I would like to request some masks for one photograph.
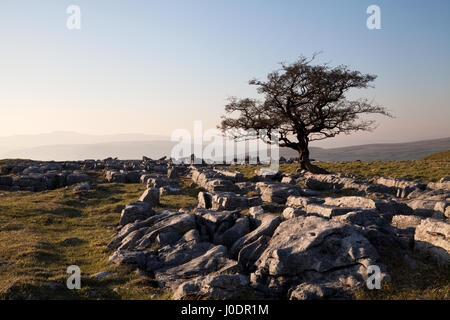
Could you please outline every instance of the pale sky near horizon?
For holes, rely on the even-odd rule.
[[[341,137],[314,144],[325,148],[359,144],[423,140],[450,136],[450,1],[411,1],[361,0],[329,1],[195,0],[175,1],[51,0],[43,1],[1,0],[0,5],[0,136],[68,131],[92,134],[139,133],[170,136],[173,130],[180,128],[193,130],[193,120],[202,120],[204,129],[215,127],[219,122],[228,96],[256,96],[255,88],[248,85],[248,80],[255,77],[263,79],[267,73],[277,68],[280,61],[292,61],[301,54],[309,56],[314,52],[323,51],[317,62],[329,62],[333,65],[345,64],[362,72],[377,74],[375,88],[356,92],[355,96],[366,97],[388,107],[397,118],[379,118],[379,127],[374,132]],[[367,7],[373,3],[381,7],[381,30],[370,30],[366,27]],[[73,4],[81,8],[81,30],[68,30],[66,8]]]

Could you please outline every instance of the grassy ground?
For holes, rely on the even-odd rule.
[[[154,282],[138,275],[130,267],[108,264],[108,257],[112,252],[105,246],[111,239],[118,222],[121,209],[129,202],[136,201],[146,187],[139,184],[99,184],[98,188],[83,194],[74,192],[69,188],[36,193],[26,192],[12,192],[0,191],[0,298],[7,299],[134,299],[165,299],[170,297],[168,293],[160,290]],[[196,203],[196,197],[189,195],[182,196],[164,196],[161,200],[161,208],[177,208],[181,206],[189,207]],[[82,275],[82,290],[69,290],[66,286],[67,277],[66,268],[71,265],[76,265],[80,267]],[[92,279],[91,274],[110,270],[114,274],[102,280]],[[79,238],[81,242],[68,246],[63,241],[69,238]]]
[[[450,300],[450,268],[438,265],[428,259],[415,255],[411,256],[418,262],[416,267],[412,268],[406,264],[402,256],[394,247],[391,251],[385,254],[383,260],[391,277],[391,281],[383,284],[379,290],[370,290],[366,288],[361,289],[355,293],[354,299],[365,300]]]
[[[158,288],[155,282],[139,275],[130,267],[108,264],[108,257],[113,252],[105,246],[110,241],[118,222],[121,209],[128,203],[137,200],[146,186],[138,184],[103,184],[96,174],[91,173],[92,178],[98,180],[98,187],[86,193],[75,193],[69,188],[36,193],[0,191],[0,298],[5,299],[169,299],[171,294]],[[384,261],[393,280],[378,291],[361,290],[355,295],[355,299],[450,299],[450,272],[426,261],[415,270],[409,269],[395,252]],[[413,174],[414,166],[398,167],[399,162],[369,163],[329,163],[329,170],[354,170],[359,167],[361,175],[370,176],[370,169],[393,171],[393,176],[406,177]],[[186,195],[162,197],[160,209],[177,209],[181,207],[194,207],[197,202],[198,188],[191,186],[191,180],[183,177],[180,181]],[[79,265],[82,273],[82,290],[68,290],[65,284],[67,279],[66,268],[71,265]],[[448,161],[432,161],[435,173],[426,174],[427,180],[436,180],[449,173]],[[254,175],[255,166],[242,166],[234,168],[244,173],[248,179]],[[102,280],[93,279],[91,275],[103,271],[110,271],[114,274]],[[297,165],[281,165],[281,171],[295,173]],[[69,238],[79,238],[81,242],[71,245],[64,244],[64,240]],[[425,161],[418,161],[421,167],[425,165]],[[328,163],[319,163],[322,167]]]
[[[448,151],[445,151],[433,154],[426,157],[422,160],[427,160],[444,161],[450,161],[450,150],[446,150]]]
[[[388,177],[403,178],[411,180],[437,181],[443,177],[450,176],[450,159],[445,160],[416,160],[394,161],[378,161],[330,162],[314,162],[314,164],[329,171],[338,171],[346,173],[351,173],[361,177],[370,178],[376,176],[383,176]],[[246,178],[250,179],[254,176],[254,172],[257,167],[253,166],[238,166],[229,168],[242,172]],[[292,174],[294,175],[299,166],[296,164],[280,164],[280,171]]]

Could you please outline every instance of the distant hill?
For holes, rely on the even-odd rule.
[[[424,160],[428,160],[445,161],[450,161],[450,150],[447,150],[447,151],[436,153],[428,156],[422,159]]]
[[[165,140],[159,141],[131,141],[113,142],[89,144],[62,144],[42,146],[11,151],[0,155],[0,159],[5,158],[16,158],[40,160],[46,161],[53,160],[57,161],[70,160],[103,159],[110,157],[116,157],[120,159],[140,159],[144,156],[156,159],[170,154],[173,146],[177,143]]]
[[[6,136],[0,137],[0,156],[8,152],[28,149],[45,146],[78,145],[97,144],[113,142],[136,141],[144,141],[167,140],[167,136],[149,135],[137,133],[125,134],[106,134],[102,135],[84,134],[68,131],[60,131],[56,132],[32,135],[32,134]]]
[[[428,140],[404,143],[372,144],[327,149],[321,148],[310,148],[311,158],[322,161],[353,161],[357,160],[368,161],[406,160],[415,160],[423,158],[434,153],[450,149],[450,138]],[[297,157],[298,155],[293,149],[282,148],[279,153],[285,157]]]
[[[117,157],[121,159],[140,159],[144,155],[155,159],[164,156],[169,156],[172,149],[177,143],[167,139],[155,140],[140,140],[146,138],[139,135],[140,139],[132,140],[133,135],[119,135],[124,141],[100,142],[96,140],[118,137],[116,136],[94,136],[91,142],[79,143],[71,143],[69,138],[67,143],[58,143],[31,147],[7,149],[0,148],[0,159],[9,158],[21,158],[41,160],[68,160],[101,159],[109,157]],[[450,138],[403,143],[381,144],[373,144],[327,149],[323,148],[311,147],[311,158],[322,161],[351,161],[360,160],[364,161],[405,160],[421,159],[435,153],[450,150]],[[279,154],[287,158],[299,156],[293,149],[282,148]],[[83,135],[83,139],[89,138]]]

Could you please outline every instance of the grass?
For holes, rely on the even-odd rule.
[[[0,191],[0,299],[170,299],[170,293],[159,288],[154,280],[139,275],[129,266],[118,266],[108,263],[108,258],[112,251],[106,247],[114,233],[122,208],[128,203],[137,200],[146,187],[140,184],[104,184],[100,175],[92,172],[90,177],[98,183],[97,188],[85,193],[74,193],[71,188],[66,188],[36,193]],[[448,270],[426,261],[414,270],[408,268],[398,254],[394,252],[385,257],[384,262],[393,280],[383,285],[382,290],[372,291],[363,288],[355,294],[354,299],[450,299],[450,275]],[[433,160],[412,161],[315,163],[330,170],[357,173],[362,176],[383,175],[416,179],[419,175],[422,179],[435,181],[449,174],[449,161]],[[199,188],[192,186],[190,178],[182,177],[179,183],[186,193],[182,195],[169,195],[161,197],[160,209],[192,208],[196,205]],[[68,290],[65,285],[68,275],[65,270],[71,265],[79,265],[82,273],[82,290]],[[256,166],[239,166],[230,168],[241,171],[247,179],[253,178]],[[294,174],[298,167],[295,163],[280,166],[281,171]],[[90,276],[101,271],[110,271],[114,274],[101,280],[94,279]],[[81,241],[72,245],[65,244],[64,239],[77,238]],[[413,257],[421,262],[420,257]],[[3,264],[10,261],[11,265]]]
[[[410,180],[439,181],[438,180],[449,175],[450,173],[450,161],[418,160],[405,160],[403,161],[393,161],[343,162],[322,162],[316,163],[321,167],[333,171],[340,171],[346,173],[351,173],[361,177],[369,178],[375,176],[379,176],[399,178],[404,178]]]
[[[0,298],[7,299],[148,299],[169,298],[168,293],[158,289],[155,283],[139,276],[130,267],[108,264],[108,257],[112,252],[105,246],[111,239],[121,211],[125,204],[136,200],[146,187],[138,184],[100,184],[98,189],[76,194],[70,189],[61,189],[37,193],[25,192],[0,192],[0,262],[12,262],[13,264],[0,266]],[[66,268],[71,265],[76,265],[80,267],[82,275],[82,290],[67,290],[65,283],[67,279]],[[113,271],[113,276],[100,280],[95,280],[89,276],[102,271]],[[79,238],[82,242],[72,245],[67,245],[62,242],[68,238]]]
[[[132,267],[115,265],[108,263],[108,258],[112,251],[106,247],[111,238],[118,223],[121,211],[127,203],[136,201],[145,189],[143,184],[132,184],[104,183],[102,174],[97,172],[88,172],[92,180],[98,182],[97,188],[84,193],[75,193],[71,187],[37,193],[29,192],[14,192],[0,191],[0,299],[169,299],[171,294],[161,290],[153,280],[142,277],[135,273]],[[185,195],[166,195],[160,198],[161,206],[154,210],[188,208],[196,206],[199,189],[191,186],[190,179],[183,177],[180,181]],[[80,267],[82,275],[82,290],[69,290],[66,286],[67,275],[66,270],[69,265],[76,265]],[[100,280],[92,279],[91,274],[110,270],[114,275]],[[82,241],[73,245],[66,245],[63,241],[69,238],[77,238]],[[12,262],[12,265],[1,264],[3,262]]]
[[[411,256],[418,262],[417,267],[413,269],[404,263],[403,255],[398,254],[397,250],[393,249],[384,254],[384,262],[390,275],[392,280],[383,284],[379,290],[370,290],[364,287],[355,293],[353,298],[359,300],[450,300],[450,269],[436,264],[428,259],[418,256]]]
[[[445,151],[433,154],[424,158],[423,160],[427,160],[442,161],[450,161],[450,150],[446,150],[448,151]]]
[[[314,162],[314,164],[329,171],[348,173],[353,174],[361,178],[371,178],[375,176],[379,176],[399,178],[403,178],[411,180],[437,181],[442,178],[450,175],[450,160],[406,160],[404,161],[364,161],[342,162]],[[259,167],[248,165],[243,165],[229,168],[235,170],[242,172],[245,178],[251,180],[254,176],[254,171]],[[280,164],[280,171],[290,174],[295,174],[297,169],[299,168],[298,164]]]

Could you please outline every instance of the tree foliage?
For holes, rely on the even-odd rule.
[[[347,99],[346,95],[350,89],[361,89],[371,87],[376,76],[355,71],[344,65],[332,67],[327,64],[312,65],[315,55],[311,58],[301,57],[293,63],[289,64],[281,63],[281,69],[269,73],[265,81],[253,79],[248,84],[257,86],[257,92],[262,95],[262,100],[250,98],[239,99],[231,96],[225,110],[228,116],[223,116],[220,128],[225,132],[231,133],[235,139],[249,139],[258,138],[262,139],[267,143],[272,143],[274,132],[278,133],[280,147],[288,147],[299,151],[299,162],[303,168],[312,171],[316,170],[309,162],[309,153],[308,148],[309,142],[334,137],[342,133],[347,134],[357,131],[369,131],[374,129],[376,121],[360,118],[365,114],[379,114],[387,116],[392,116],[385,108],[363,98],[354,100]],[[240,114],[236,117],[231,116],[236,113]]]

